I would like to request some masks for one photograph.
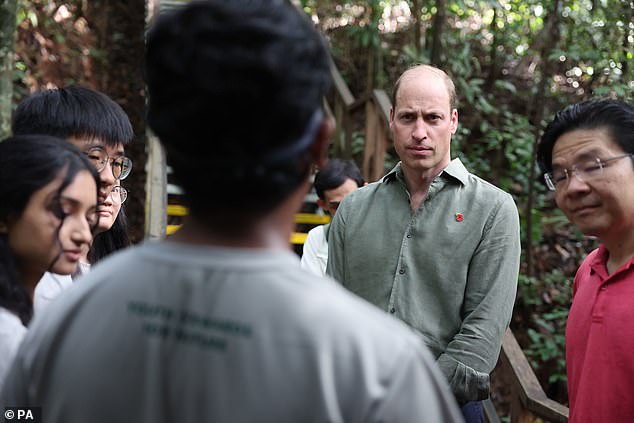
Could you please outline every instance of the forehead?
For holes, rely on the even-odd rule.
[[[396,103],[395,107],[398,109],[405,108],[414,108],[422,106],[431,107],[438,107],[449,110],[450,106],[450,99],[449,90],[444,79],[441,76],[426,70],[416,69],[406,72],[402,77],[396,96]]]
[[[336,188],[324,191],[324,195],[327,201],[339,201],[348,194],[358,188],[358,186],[356,182],[350,178],[347,178],[343,184]]]
[[[97,186],[93,178],[89,172],[84,169],[76,174],[74,178],[69,185],[65,187],[61,194],[62,197],[66,199],[72,200],[80,204],[87,206],[92,206],[96,204],[97,190]]]
[[[580,158],[586,158],[590,156],[601,156],[616,155],[624,153],[623,149],[615,142],[607,128],[596,128],[592,129],[578,129],[564,133],[557,139],[553,147],[552,158],[553,164],[558,163],[571,162]]]
[[[77,146],[80,150],[85,151],[95,147],[99,147],[106,151],[108,155],[115,155],[124,153],[124,147],[122,143],[114,144],[108,144],[104,141],[98,138],[90,137],[92,138],[78,136],[68,137],[68,141]]]

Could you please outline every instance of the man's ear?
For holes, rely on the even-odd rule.
[[[328,208],[327,210],[328,205],[325,201],[321,199],[317,199],[316,204],[326,212],[328,212]]]
[[[451,121],[450,130],[452,135],[455,134],[458,128],[458,113],[457,109],[453,109],[451,113],[450,119]]]
[[[334,132],[335,124],[331,116],[325,115],[321,123],[312,147],[313,162],[318,168],[322,168],[326,165],[328,158],[328,151],[332,135]]]

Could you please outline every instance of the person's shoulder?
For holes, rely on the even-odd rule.
[[[491,198],[491,197],[498,198],[502,200],[509,200],[513,201],[512,195],[490,182],[484,179],[473,173],[469,172],[467,177],[468,181],[468,185],[470,185],[477,188]]]
[[[324,225],[319,225],[309,230],[307,234],[307,241],[310,239],[314,240],[318,239],[323,238],[324,234]]]
[[[340,207],[351,207],[355,208],[370,200],[381,190],[386,188],[388,184],[382,180],[377,180],[379,181],[372,182],[351,192],[344,198]]]
[[[16,335],[21,336],[26,332],[26,327],[22,323],[18,316],[9,310],[3,307],[0,307],[0,337],[5,338],[3,337],[7,336],[6,340],[11,341]]]

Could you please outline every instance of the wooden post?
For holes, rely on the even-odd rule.
[[[154,240],[163,238],[166,232],[167,216],[167,193],[166,189],[167,183],[165,155],[162,147],[157,137],[148,130],[147,136],[148,144],[147,176],[146,185],[145,220],[146,224],[145,237]]]
[[[375,181],[375,165],[377,153],[376,148],[376,129],[377,125],[376,122],[377,118],[374,105],[371,99],[368,99],[366,103],[366,125],[364,145],[363,170],[364,178],[369,182]]]

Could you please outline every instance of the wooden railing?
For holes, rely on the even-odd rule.
[[[389,134],[389,123],[391,103],[385,91],[376,89],[358,99],[353,96],[336,66],[331,64],[331,74],[333,79],[334,91],[333,106],[327,105],[328,110],[331,110],[337,125],[334,138],[335,156],[349,159],[352,155],[352,123],[353,115],[364,106],[365,110],[365,130],[363,160],[362,170],[364,178],[369,181],[376,181],[385,174],[384,164],[385,152],[390,145]]]
[[[338,128],[335,138],[335,153],[341,157],[349,157],[352,137],[352,113],[357,111],[361,106],[365,106],[365,124],[363,166],[364,177],[369,181],[378,180],[385,172],[384,166],[385,150],[390,147],[389,128],[391,102],[385,91],[376,89],[359,100],[355,100],[334,64],[331,69],[334,82],[334,117]],[[510,415],[511,423],[548,422],[568,422],[568,408],[563,405],[548,398],[542,388],[524,353],[517,342],[510,328],[505,335],[499,361],[501,371],[511,380],[511,399]],[[489,423],[499,422],[493,403],[488,399],[484,404],[486,418]]]
[[[511,378],[511,423],[525,423],[542,421],[557,422],[568,422],[569,408],[548,398],[542,388],[525,355],[510,329],[505,334],[500,358],[501,370]]]

